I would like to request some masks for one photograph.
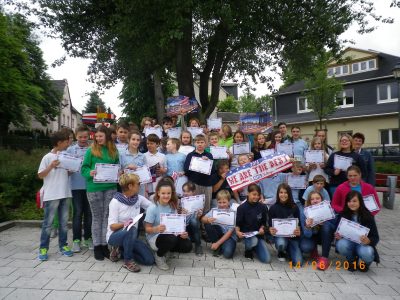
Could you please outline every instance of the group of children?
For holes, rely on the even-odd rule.
[[[305,217],[304,207],[330,201],[330,197],[341,184],[347,184],[347,173],[336,169],[330,161],[334,153],[324,152],[324,163],[305,164],[304,152],[309,146],[300,136],[300,128],[293,126],[290,140],[283,131],[273,132],[268,142],[263,133],[250,137],[253,145],[248,153],[234,154],[234,144],[247,142],[249,137],[239,130],[233,134],[230,126],[224,124],[219,131],[209,131],[203,127],[203,133],[193,137],[190,131],[182,129],[180,138],[168,137],[168,130],[174,126],[172,118],[166,117],[160,127],[161,137],[154,133],[146,134],[146,128],[155,128],[148,117],[142,120],[142,132],[125,124],[119,124],[113,137],[112,131],[104,126],[97,128],[92,146],[88,145],[88,129],[80,126],[75,133],[77,144],[70,145],[69,135],[64,131],[54,133],[52,137],[53,149],[43,157],[38,173],[43,180],[43,197],[45,214],[40,241],[39,260],[47,260],[51,226],[56,212],[59,217],[59,245],[62,255],[71,256],[82,248],[82,220],[84,220],[84,241],[92,240],[95,260],[107,258],[114,261],[124,258],[123,267],[133,272],[141,271],[138,264],[150,265],[154,263],[161,269],[165,270],[169,268],[167,261],[169,252],[191,252],[193,242],[196,255],[203,254],[201,235],[209,242],[213,255],[233,258],[237,242],[244,240],[245,258],[252,259],[255,254],[262,263],[270,263],[271,257],[267,242],[275,244],[279,261],[291,260],[294,264],[303,264],[303,253],[309,253],[318,263],[318,267],[323,270],[329,265],[328,257],[332,241],[337,239],[336,249],[350,261],[362,260],[368,265],[379,258],[375,247],[379,239],[374,218],[364,204],[363,196],[366,183],[361,181],[362,170],[354,165],[352,170],[359,173],[359,184],[343,197],[334,198],[332,205],[335,209],[336,217],[314,227],[313,220]],[[263,150],[279,151],[279,144],[291,142],[293,150],[293,166],[290,172],[282,172],[236,191],[232,191],[226,179],[228,172],[264,156]],[[370,228],[370,234],[362,238],[359,244],[343,238],[334,232],[342,216]],[[96,174],[96,164],[116,164],[120,166],[119,185],[115,182],[98,182],[93,180]],[[166,226],[161,223],[161,216],[167,215],[186,214],[186,230],[178,234],[164,233]],[[72,174],[59,166],[58,153],[65,152],[83,160],[81,170]],[[182,208],[180,198],[204,194],[204,207],[194,212],[189,212]],[[297,219],[296,227],[290,235],[282,237],[273,225],[273,219]],[[234,224],[224,225],[217,223],[212,213],[213,208],[237,213]],[[73,196],[73,249],[68,248],[67,240],[68,199]],[[210,161],[212,166],[208,172],[195,171],[191,166],[194,159]],[[211,146],[226,146],[227,159],[212,159]],[[141,183],[138,175],[132,173],[143,167],[147,167],[151,175],[151,182]],[[322,138],[316,137],[311,142],[311,150],[327,150]],[[353,156],[351,146],[340,141],[340,153],[345,156]],[[324,187],[332,177],[341,178],[329,190],[331,195]],[[300,187],[289,178],[301,178],[309,182]],[[180,193],[177,189],[177,179],[186,176]],[[192,118],[189,122],[190,127],[200,127],[200,121]],[[147,244],[140,240],[139,232],[144,227]],[[322,244],[322,255],[318,255],[317,244]],[[338,209],[334,205],[335,201],[340,204]]]

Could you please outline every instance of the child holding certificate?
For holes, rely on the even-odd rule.
[[[188,237],[188,233],[185,231],[178,234],[162,234],[166,229],[165,225],[160,223],[160,214],[177,214],[178,202],[174,184],[169,180],[161,179],[157,185],[153,204],[147,209],[145,220],[144,220],[146,236],[148,242],[151,248],[155,251],[155,261],[158,268],[162,270],[168,270],[169,266],[166,261],[166,254],[170,251],[184,253],[190,252],[192,248],[192,243]]]
[[[119,156],[121,167],[123,170],[127,169],[131,170],[135,170],[139,167],[145,166],[145,158],[144,154],[139,151],[139,147],[141,140],[141,135],[139,131],[131,131],[128,135],[128,139],[129,143],[127,149],[119,151]],[[144,196],[145,192],[145,184],[141,185],[139,194]]]
[[[268,144],[266,141],[266,139],[263,133],[259,133],[255,135],[254,142],[254,146],[253,146],[251,151],[252,151],[254,158],[254,160],[260,159],[262,157],[260,151],[263,150],[268,149]]]
[[[109,212],[107,234],[107,238],[108,244],[112,246],[110,256],[110,260],[114,262],[118,261],[119,257],[119,247],[123,246],[123,252],[124,262],[123,267],[132,272],[139,272],[140,268],[135,262],[145,265],[151,265],[155,262],[152,252],[144,242],[138,239],[138,215],[140,219],[140,209],[147,209],[151,202],[142,196],[138,195],[140,187],[139,177],[135,174],[122,174],[119,181],[123,193],[116,192],[109,206]]]
[[[181,145],[179,148],[179,152],[184,154],[186,155],[195,150],[195,149],[193,146],[193,141],[192,136],[190,132],[186,130],[182,130],[181,132],[180,139]]]
[[[166,162],[165,155],[157,151],[160,144],[160,138],[155,134],[149,134],[147,137],[147,146],[148,152],[144,153],[146,165],[149,167],[152,178],[152,183],[147,184],[148,193],[149,195],[153,194],[158,181],[160,180],[162,175],[166,173],[167,169],[166,168]]]
[[[220,134],[220,138],[218,144],[220,146],[224,146],[228,148],[232,146],[233,142],[232,129],[229,125],[225,124],[226,125],[223,125],[219,133]]]
[[[228,149],[229,157],[230,155],[231,165],[231,170],[235,168],[239,167],[238,159],[239,155],[240,154],[234,154],[233,148],[235,147],[232,144]],[[234,135],[233,138],[233,143],[236,144],[247,142],[245,138],[245,136],[243,132],[239,130],[237,130]],[[250,152],[248,155],[252,157],[253,155],[250,151],[250,148],[249,151]]]
[[[115,168],[119,163],[119,158],[118,151],[113,141],[112,141],[110,132],[107,127],[102,125],[97,128],[97,132],[95,134],[95,139],[90,149],[86,152],[81,169],[81,173],[86,180],[87,186],[87,195],[92,214],[92,236],[94,248],[94,256],[96,260],[104,260],[105,257],[109,258],[109,251],[106,238],[109,203],[117,190],[116,178],[110,178],[110,181],[98,182],[94,182],[93,180],[96,175],[96,164],[103,164]]]
[[[295,219],[299,220],[300,216],[299,209],[294,202],[291,189],[289,185],[285,183],[283,183],[278,186],[276,198],[277,198],[277,202],[269,209],[269,231],[274,238],[275,246],[278,252],[278,260],[284,262],[287,256],[292,261],[293,265],[302,264],[303,260],[299,245],[299,238],[301,234],[300,227],[296,223],[295,229],[287,236],[280,236],[280,228],[273,227],[273,219]]]
[[[282,142],[282,135],[280,131],[273,131],[271,135],[271,142],[267,149],[274,149],[276,152],[277,145]]]
[[[179,139],[175,138],[168,138],[166,148],[167,152],[166,157],[167,171],[167,175],[170,176],[175,172],[180,176],[184,175],[184,162],[185,164],[186,155],[182,153],[178,152],[178,151],[180,147],[180,143]]]
[[[244,239],[245,249],[245,257],[249,259],[253,259],[253,252],[255,252],[259,260],[263,263],[270,263],[271,257],[265,241],[265,233],[267,218],[267,207],[263,204],[259,202],[261,198],[261,190],[259,186],[255,184],[250,184],[248,187],[248,196],[246,201],[237,208],[236,227],[236,234],[240,239]]]
[[[230,187],[226,179],[226,177],[229,171],[229,161],[227,160],[219,160],[217,166],[217,172],[213,174],[212,179],[211,179],[213,184],[212,191],[212,197],[211,208],[213,208],[217,207],[217,203],[216,198],[217,193],[222,190],[227,190],[231,196],[230,197],[231,200],[233,197],[233,192]]]
[[[233,196],[237,203],[239,203],[239,204],[245,201],[246,201],[248,193],[248,188],[246,187],[242,188],[237,190],[233,192]],[[240,154],[237,159],[238,161],[238,165],[239,167],[244,165],[250,162],[249,156],[246,154]]]
[[[225,258],[229,259],[233,257],[236,247],[237,238],[234,230],[234,226],[230,226],[217,224],[212,224],[216,221],[212,216],[212,210],[206,214],[206,215],[202,217],[201,221],[204,225],[207,235],[211,242],[211,250],[213,250],[213,256],[218,256],[222,253]],[[218,209],[226,210],[230,210],[230,201],[231,197],[230,193],[226,190],[222,190],[218,192],[216,197],[217,201]]]
[[[43,198],[44,218],[41,231],[39,253],[38,259],[42,261],[48,260],[48,252],[50,241],[50,233],[55,214],[58,212],[59,218],[59,249],[62,255],[70,257],[74,254],[68,246],[67,240],[68,226],[67,228],[69,203],[68,198],[71,198],[71,189],[69,183],[68,170],[58,167],[60,162],[57,158],[57,153],[66,150],[69,144],[69,136],[67,132],[57,131],[51,137],[51,141],[54,148],[42,158],[38,171],[38,177],[43,180]]]
[[[323,143],[319,137],[314,137],[311,142],[310,146],[311,150],[318,150],[323,151],[323,162],[321,163],[312,162],[310,163],[306,162],[306,170],[309,174],[308,179],[311,186],[313,180],[315,176],[319,175],[324,177],[327,184],[328,182],[329,184],[329,177],[325,172],[323,168],[325,167],[325,162],[328,160],[329,156],[323,149]]]
[[[117,136],[117,138],[115,142],[116,145],[118,150],[124,150],[128,147],[129,137],[128,138],[129,130],[129,124],[126,122],[120,122],[117,127],[117,132],[116,130]]]
[[[346,257],[349,264],[349,271],[358,270],[364,272],[368,271],[370,265],[374,260],[378,263],[380,261],[376,246],[379,241],[379,236],[375,220],[367,208],[365,207],[362,195],[357,191],[350,191],[347,195],[345,201],[345,206],[341,215],[341,217],[359,224],[369,229],[368,235],[362,235],[359,237],[359,241],[356,242],[342,237],[339,233],[335,233],[336,243],[336,248],[337,252]]]

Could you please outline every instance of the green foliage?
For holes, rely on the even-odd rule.
[[[399,177],[400,171],[400,165],[399,163],[380,161],[376,161],[375,164],[376,171],[377,173],[392,174],[397,174]]]
[[[47,124],[49,119],[52,120],[57,116],[59,109],[59,102],[61,97],[54,88],[46,71],[47,67],[43,59],[41,50],[39,47],[39,42],[32,33],[33,29],[33,24],[29,22],[22,16],[17,14],[13,15],[5,15],[0,9],[0,64],[1,68],[0,77],[0,132],[5,133],[7,132],[9,124],[12,123],[17,126],[27,126],[30,115],[35,117],[43,125]]]
[[[223,100],[218,103],[218,111],[223,112],[233,112],[238,113],[239,111],[238,109],[239,105],[238,101],[232,96],[228,96]]]
[[[38,178],[37,173],[38,167],[43,156],[49,150],[37,149],[35,150],[29,155],[21,151],[6,150],[2,149],[0,151],[0,164],[2,167],[0,170],[0,222],[13,218],[9,211],[17,209],[24,203],[35,203],[36,192],[39,190],[42,185],[42,181]]]
[[[260,112],[264,112],[271,111],[272,102],[272,98],[270,96],[266,95],[263,96],[258,98],[254,95],[249,92],[247,92],[247,93],[239,98],[239,111],[242,112],[253,113]]]
[[[333,77],[328,78],[327,69],[328,62],[330,58],[329,54],[325,53],[317,57],[315,65],[309,77],[305,79],[305,90],[303,93],[307,100],[307,107],[312,110],[319,120],[320,125],[320,129],[322,129],[322,120],[327,118],[337,110],[337,103],[336,99],[338,96],[339,92],[343,90],[343,83],[335,78]]]
[[[105,103],[100,97],[98,92],[97,91],[93,91],[87,94],[89,97],[89,98],[84,109],[84,112],[87,113],[106,112],[106,107]]]

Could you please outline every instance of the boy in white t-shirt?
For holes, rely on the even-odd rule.
[[[69,175],[67,170],[59,167],[60,163],[58,159],[58,153],[67,149],[69,145],[69,134],[64,131],[58,131],[53,134],[51,138],[53,149],[42,158],[38,171],[38,177],[43,180],[43,185],[42,189],[43,193],[42,197],[44,209],[44,219],[42,225],[38,260],[44,261],[48,259],[48,252],[50,240],[50,233],[56,211],[59,217],[59,244],[60,252],[65,256],[72,256],[73,254],[67,243],[67,235],[68,227],[67,227],[69,203],[67,198],[71,197],[71,190],[69,182]]]
[[[148,196],[152,195],[158,182],[161,178],[167,171],[166,162],[166,158],[164,154],[158,152],[158,148],[160,144],[160,138],[155,134],[149,134],[147,138],[147,142],[146,143],[148,151],[144,154],[145,156],[145,162],[147,167],[149,167],[153,180],[152,182],[147,185]]]

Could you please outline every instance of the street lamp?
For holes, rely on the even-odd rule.
[[[397,63],[392,70],[394,78],[397,80],[398,88],[397,94],[398,102],[398,119],[399,124],[398,133],[399,153],[400,151],[400,61]]]

